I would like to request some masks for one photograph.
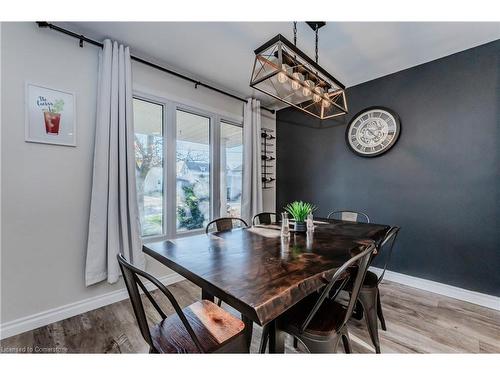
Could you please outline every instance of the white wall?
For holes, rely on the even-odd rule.
[[[104,283],[88,288],[84,287],[84,273],[92,168],[98,56],[98,48],[88,45],[80,49],[76,40],[50,30],[40,29],[34,23],[4,23],[1,35],[2,124],[1,129],[2,232],[1,245],[1,324],[37,313],[111,292],[123,288],[122,281],[112,286]],[[24,142],[24,81],[42,84],[76,93],[77,148]],[[192,84],[134,62],[133,69],[134,88],[154,95],[168,97],[236,116],[242,116],[242,103],[202,88],[194,89]],[[149,271],[159,276],[170,272],[152,259],[148,264]],[[274,206],[274,197],[266,191],[266,206]],[[274,117],[262,119],[268,127],[275,126]]]

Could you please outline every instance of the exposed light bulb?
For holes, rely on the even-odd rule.
[[[331,100],[330,93],[331,93],[336,90],[332,89],[334,88],[329,87],[326,91],[325,89],[325,94],[323,98],[322,104],[323,108],[329,108],[331,105]]]
[[[281,83],[285,83],[288,79],[288,78],[284,72],[280,71],[277,76],[278,81]]]
[[[292,82],[292,88],[295,90],[299,90],[302,86],[301,82],[304,81],[304,75],[298,72],[296,72],[292,74],[292,75],[294,79]]]
[[[313,82],[310,80],[305,80],[304,83],[305,85],[302,90],[302,94],[307,97],[308,96],[310,96],[312,92],[312,88],[314,87],[314,82]]]
[[[282,64],[282,68],[280,72],[278,73],[277,78],[280,83],[284,83],[288,81],[288,79],[287,72],[291,69],[289,65],[285,64]]]
[[[325,90],[321,87],[317,87],[314,89],[313,100],[316,104],[322,100],[322,95],[324,91]]]

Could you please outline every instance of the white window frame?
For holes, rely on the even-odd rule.
[[[166,212],[167,208],[166,183],[166,173],[167,166],[166,160],[167,156],[165,146],[167,134],[167,122],[168,110],[166,104],[157,98],[152,96],[139,95],[134,94],[132,99],[136,99],[148,102],[154,104],[162,106],[162,126],[163,148],[163,163],[162,167],[163,171],[162,196],[162,205],[163,203],[162,211],[162,235],[154,235],[142,236],[143,241],[144,243],[164,239],[167,232],[167,220]],[[134,131],[135,134],[135,128]],[[142,233],[142,227],[141,230]]]
[[[243,122],[238,122],[233,119],[229,119],[226,117],[221,117],[219,118],[218,127],[219,131],[218,136],[218,141],[217,139],[218,145],[219,154],[218,169],[219,167],[218,176],[218,181],[219,187],[218,185],[219,198],[218,202],[219,212],[219,217],[220,215],[220,172],[221,174],[220,167],[220,161],[221,143],[221,135],[220,131],[222,122],[229,125],[240,127],[242,130],[242,143],[243,141]],[[242,163],[244,164],[244,158],[242,158]],[[243,166],[244,169],[244,165]]]
[[[176,167],[177,109],[186,112],[205,117],[209,119],[210,185],[210,217],[208,221],[220,216],[220,131],[222,122],[243,128],[242,118],[226,114],[222,114],[195,103],[186,104],[178,100],[173,100],[169,98],[153,95],[144,92],[134,91],[133,98],[146,101],[163,106],[163,122],[162,134],[164,138],[163,147],[163,235],[143,236],[143,243],[165,240],[169,238],[177,238],[196,235],[206,232],[204,228],[182,232],[178,232],[176,226],[176,197]]]

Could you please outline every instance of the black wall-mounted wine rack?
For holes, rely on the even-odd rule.
[[[261,149],[262,183],[262,189],[269,189],[273,187],[273,182],[275,181],[275,177],[273,171],[274,164],[276,157],[274,153],[275,147],[275,142],[276,138],[273,134],[274,130],[265,128],[261,128]]]

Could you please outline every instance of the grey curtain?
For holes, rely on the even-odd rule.
[[[244,107],[243,134],[243,177],[241,214],[243,219],[249,224],[254,215],[261,212],[263,208],[262,191],[261,154],[261,117],[260,102],[255,99],[248,99]]]
[[[121,253],[138,267],[144,268],[145,261],[142,249],[136,187],[134,144],[131,59],[129,48],[106,39],[99,57],[99,67],[96,127],[91,202],[85,276],[86,286],[105,280],[111,283],[117,283],[120,273],[116,255]]]

